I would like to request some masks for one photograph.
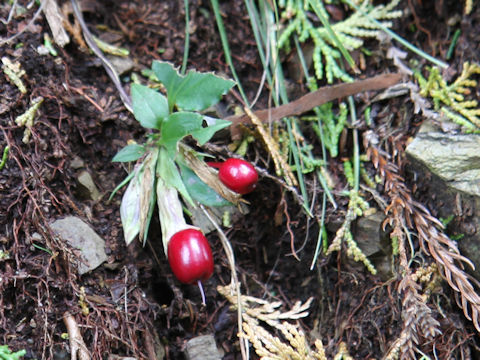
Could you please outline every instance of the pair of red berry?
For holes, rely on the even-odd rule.
[[[190,228],[179,231],[172,236],[169,242],[168,249],[168,259],[172,270],[174,274],[180,282],[190,284],[197,282],[200,288],[203,302],[205,302],[201,281],[207,280],[213,274],[213,258],[211,249],[207,239],[200,230]],[[229,158],[224,163],[212,162],[207,163],[213,167],[218,168],[218,175],[221,182],[227,187],[233,191],[240,194],[245,194],[251,192],[255,187],[258,180],[258,174],[252,165],[244,160],[233,158]]]

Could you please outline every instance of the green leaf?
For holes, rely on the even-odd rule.
[[[235,84],[233,81],[221,78],[211,73],[201,73],[194,71],[187,72],[187,74],[182,84],[183,86],[181,90],[177,94],[176,99],[176,104],[179,108],[187,110],[198,111],[204,110],[209,107],[215,104],[220,100],[221,96],[226,94]]]
[[[231,80],[221,78],[211,73],[201,73],[194,71],[189,71],[186,76],[181,76],[175,68],[169,63],[158,61],[153,61],[152,68],[159,81],[163,83],[167,90],[169,109],[172,110],[174,105],[183,110],[190,111],[201,111],[217,103],[221,96],[225,94],[234,86],[235,82]]]
[[[223,128],[228,127],[231,123],[230,121],[219,119],[209,118],[211,125],[202,128],[194,131],[190,134],[198,141],[199,145],[203,145],[210,140],[215,133]]]
[[[130,144],[132,145],[128,145],[123,148],[113,157],[112,162],[127,162],[134,161],[138,159],[142,156],[143,156],[146,150],[144,146],[136,144]]]
[[[192,199],[183,182],[178,169],[175,163],[169,155],[167,149],[161,146],[159,153],[159,158],[157,164],[157,176],[164,180],[165,184],[178,190],[178,191],[183,197],[187,201],[193,206],[195,205]]]
[[[173,107],[175,104],[175,94],[178,90],[182,81],[183,77],[181,76],[176,68],[174,68],[172,64],[165,62],[157,61],[153,61],[152,69],[157,79],[164,85],[167,90],[168,104],[170,111],[173,111]]]
[[[136,172],[131,172],[120,184],[116,186],[114,190],[112,192],[108,200],[109,201],[113,198],[116,193],[117,192],[124,186],[128,183],[129,183],[132,178],[134,177],[135,173]]]
[[[189,193],[194,200],[204,205],[211,207],[215,207],[231,205],[231,203],[226,200],[218,194],[215,190],[210,187],[204,182],[189,168],[184,165],[180,164],[181,176],[183,181],[187,188]]]
[[[156,91],[140,84],[132,84],[131,87],[132,104],[135,117],[144,128],[151,128],[160,129],[163,119],[168,116],[169,112],[167,100],[163,95]]]
[[[194,131],[202,128],[202,115],[196,113],[186,112],[175,112],[168,116],[165,120],[162,126],[161,140],[161,144],[164,145],[171,154],[176,151],[178,141],[187,135],[191,134]]]

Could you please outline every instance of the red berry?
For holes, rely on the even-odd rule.
[[[208,241],[201,231],[194,229],[185,229],[174,234],[171,238],[168,245],[168,259],[172,270],[174,274],[180,282],[188,284],[196,283],[203,280],[207,280],[212,275],[214,266],[212,252]]]
[[[258,175],[252,164],[244,160],[235,158],[228,158],[219,168],[219,178],[226,187],[235,192],[241,194],[245,194],[253,191],[258,180]]]

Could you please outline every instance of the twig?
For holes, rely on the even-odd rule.
[[[387,88],[401,81],[402,75],[397,73],[379,75],[371,78],[350,83],[345,83],[332,86],[326,86],[319,89],[314,92],[309,93],[290,103],[273,108],[256,111],[254,115],[263,122],[268,120],[271,121],[277,121],[283,118],[302,114],[330,101],[359,93],[364,91],[377,90]],[[232,122],[231,128],[231,133],[232,139],[238,139],[241,137],[240,124],[246,125],[253,123],[249,115],[246,114],[242,115],[236,115],[225,118]]]
[[[73,12],[79,23],[82,29],[86,43],[92,51],[101,61],[107,73],[116,87],[119,92],[122,101],[127,110],[133,113],[132,103],[129,95],[127,94],[122,85],[118,75],[115,69],[108,59],[104,55],[98,47],[93,39],[92,35],[89,30],[83,18],[83,16],[76,0],[71,0]]]
[[[69,337],[69,342],[71,350],[71,360],[76,360],[78,355],[79,360],[90,360],[91,357],[85,344],[81,334],[77,323],[74,317],[69,312],[65,312],[63,316],[63,320],[67,329]]]

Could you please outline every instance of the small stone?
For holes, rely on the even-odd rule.
[[[354,233],[354,239],[362,251],[367,257],[372,255],[380,251],[383,251],[383,244],[380,243],[381,235],[381,226],[383,221],[385,217],[379,212],[375,213],[361,217],[357,220]]]
[[[84,170],[77,176],[78,185],[77,190],[80,196],[84,198],[93,200],[98,201],[102,197],[99,191],[94,182],[92,177],[88,171]]]
[[[108,58],[112,65],[120,76],[132,70],[134,66],[134,62],[131,58],[127,57],[112,56],[108,56]]]
[[[77,156],[75,156],[72,160],[70,164],[70,167],[73,169],[77,170],[81,168],[85,167],[85,165],[84,160]]]
[[[188,360],[221,360],[222,357],[216,345],[213,335],[209,334],[210,335],[205,335],[196,337],[191,339],[187,342],[185,353]]]
[[[459,237],[457,244],[462,255],[466,257],[475,264],[476,270],[471,270],[468,266],[464,269],[480,281],[480,224],[480,134],[444,133],[430,121],[425,121],[422,125],[414,140],[408,145],[406,152],[411,162],[410,166],[419,179],[429,179],[424,183],[430,202],[429,207],[437,218],[447,219],[454,216],[445,231],[453,237]]]
[[[82,275],[96,268],[108,259],[105,250],[105,241],[86,223],[82,220],[74,216],[70,216],[65,218],[54,221],[51,225],[52,230],[72,247],[80,250],[81,255],[81,259],[79,259],[77,268],[80,275]]]
[[[480,135],[476,134],[460,134],[446,133],[432,130],[428,124],[423,125],[420,131],[415,138],[406,149],[406,153],[413,161],[415,166],[415,162],[419,163],[425,167],[432,173],[443,181],[452,190],[475,196],[480,196],[480,163],[478,154],[480,154]],[[428,129],[426,132],[422,128]]]

